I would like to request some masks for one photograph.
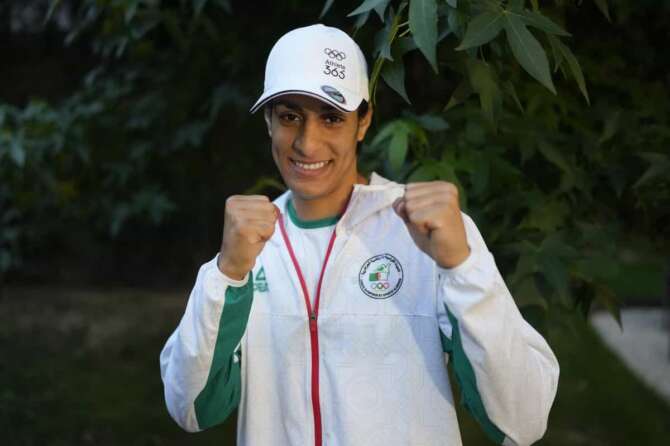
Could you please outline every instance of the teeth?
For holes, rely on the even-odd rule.
[[[303,163],[296,161],[293,162],[299,167],[303,169],[310,170],[314,170],[319,169],[325,166],[328,162],[328,161],[321,162],[315,163]]]

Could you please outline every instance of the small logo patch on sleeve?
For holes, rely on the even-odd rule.
[[[264,267],[262,267],[258,272],[254,278],[254,291],[261,292],[268,292],[269,289],[265,274]]]

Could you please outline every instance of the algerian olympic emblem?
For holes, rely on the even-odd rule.
[[[371,298],[380,299],[385,299],[390,297],[397,293],[403,282],[403,270],[399,261],[391,254],[385,253],[373,257],[367,260],[363,265],[359,273],[359,285],[362,291]]]

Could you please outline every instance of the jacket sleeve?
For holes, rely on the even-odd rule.
[[[493,258],[473,221],[462,213],[471,254],[463,263],[452,269],[437,268],[438,278],[438,314],[444,350],[450,355],[453,370],[461,390],[462,402],[484,430],[488,437],[496,443],[508,446],[523,446],[532,444],[545,434],[550,409],[557,391],[559,368],[557,360],[544,338],[523,319],[497,268]]]
[[[241,281],[230,279],[219,271],[216,258],[202,265],[188,300],[185,312],[178,326],[167,341],[160,355],[160,365],[167,410],[180,427],[190,432],[197,432],[224,421],[239,404],[241,387],[240,365],[241,355],[239,351],[240,342],[245,331],[251,307],[253,291],[253,281],[251,273]]]

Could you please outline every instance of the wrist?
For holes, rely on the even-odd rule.
[[[217,261],[217,266],[219,271],[228,277],[235,280],[243,280],[247,275],[249,271],[248,269],[246,270],[243,269],[230,264],[223,256],[219,255]]]
[[[438,266],[444,269],[453,269],[463,264],[469,257],[471,253],[471,249],[468,245],[465,250],[460,252],[457,254],[453,254],[447,257],[441,258],[437,261]]]

